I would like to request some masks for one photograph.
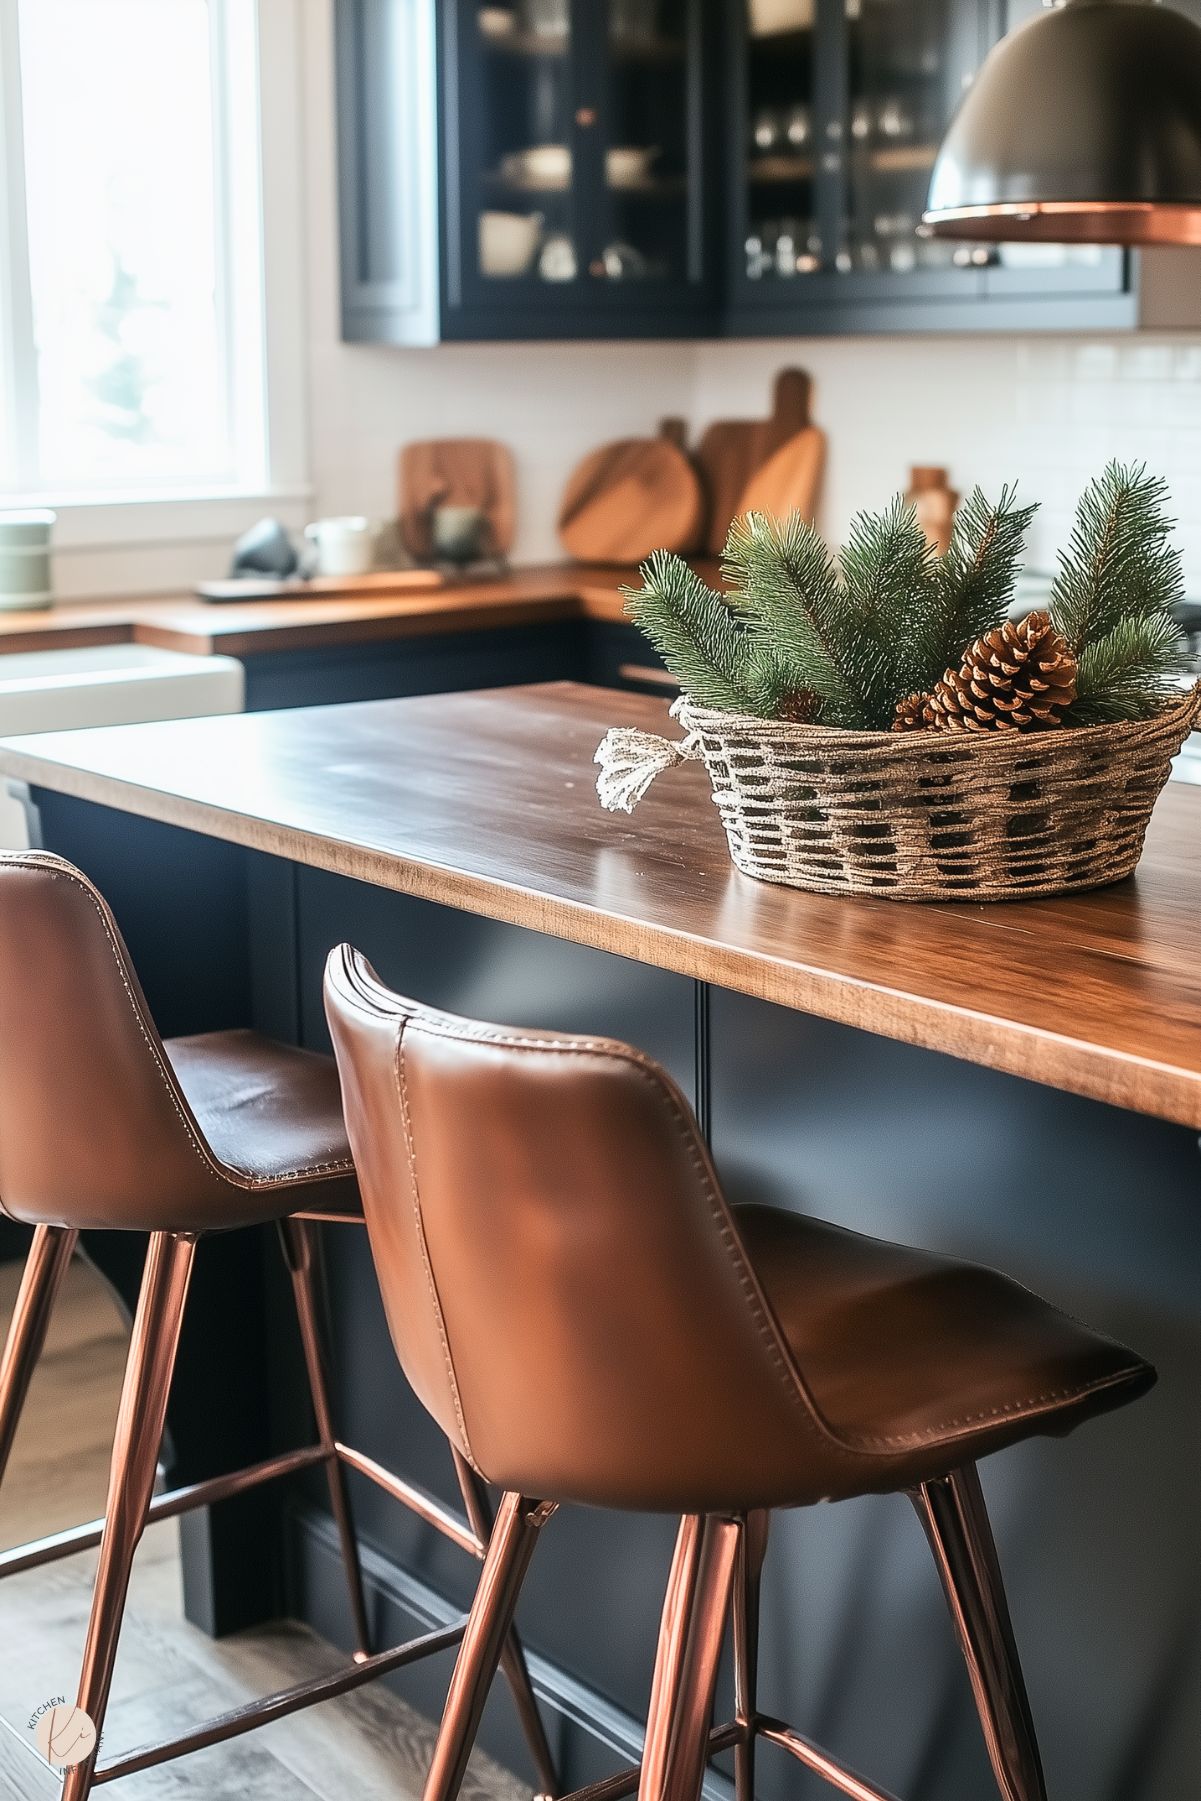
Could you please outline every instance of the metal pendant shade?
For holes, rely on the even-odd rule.
[[[924,221],[935,236],[976,240],[1201,245],[1201,28],[1170,7],[1145,0],[1069,0],[1025,23],[993,49],[950,126],[935,162]]]

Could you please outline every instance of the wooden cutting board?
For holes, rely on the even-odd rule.
[[[583,460],[570,477],[563,498],[558,523],[559,539],[572,557],[585,562],[634,565],[659,548],[685,552],[697,549],[704,525],[704,493],[697,470],[682,447],[683,427],[679,421],[665,421],[658,438],[620,440],[600,447]]]
[[[730,523],[744,509],[744,497],[753,478],[775,453],[810,426],[810,377],[800,369],[785,369],[776,377],[772,415],[764,421],[716,421],[707,428],[697,448],[696,458],[706,490],[708,522],[703,548],[711,555],[721,554]]]
[[[796,510],[807,521],[814,522],[826,448],[826,434],[811,424],[789,439],[752,475],[737,504],[734,518],[754,511],[781,518]]]
[[[508,448],[493,439],[460,439],[416,441],[402,448],[399,461],[399,531],[407,552],[420,559],[432,558],[431,513],[441,505],[478,507],[486,514],[489,525],[488,541],[482,548],[485,556],[504,557],[511,551],[516,527],[516,491],[513,460]]]

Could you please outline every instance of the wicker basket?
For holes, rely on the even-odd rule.
[[[684,759],[703,759],[737,868],[759,879],[831,894],[872,894],[896,900],[1004,900],[1098,887],[1130,875],[1139,861],[1151,813],[1177,753],[1201,711],[1201,684],[1153,720],[1042,732],[945,735],[922,731],[899,734],[792,725],[704,709],[682,697],[671,709],[689,735],[679,743],[631,730],[612,731],[597,751],[603,805],[631,812],[655,775]]]

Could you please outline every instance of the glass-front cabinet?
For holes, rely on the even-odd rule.
[[[1163,328],[1201,325],[1198,284],[1183,281],[1172,250],[1141,256],[1091,246],[950,244],[924,236],[919,226],[938,143],[991,46],[1040,7],[1041,0],[335,0],[344,336],[400,344],[456,339],[720,336],[871,332]]]
[[[739,0],[729,59],[734,85],[731,108],[736,143],[727,194],[731,228],[727,275],[729,313],[735,330],[780,331],[784,316],[794,317],[797,329],[979,328],[982,302],[1029,293],[1118,293],[1125,283],[1122,255],[1090,248],[992,246],[942,242],[923,234],[920,219],[939,142],[991,44],[1039,5],[1040,0],[775,0]]]
[[[567,336],[621,321],[623,331],[662,334],[666,317],[676,317],[680,333],[699,332],[713,311],[714,283],[709,244],[713,209],[706,205],[707,105],[702,0],[512,0],[507,5],[451,0],[443,15],[444,325],[447,336],[494,336],[529,336],[562,320]]]

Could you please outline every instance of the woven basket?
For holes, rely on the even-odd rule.
[[[955,734],[870,732],[795,725],[703,709],[683,697],[671,708],[689,735],[676,743],[639,731],[613,730],[600,747],[598,791],[605,807],[631,811],[657,773],[687,758],[704,760],[736,867],[759,879],[831,894],[872,894],[896,900],[1004,900],[1093,888],[1125,878],[1137,866],[1154,804],[1177,753],[1201,711],[1201,684],[1152,720],[1032,733]]]

